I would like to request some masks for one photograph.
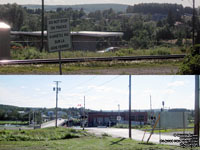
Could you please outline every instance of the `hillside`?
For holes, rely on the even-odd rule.
[[[128,6],[129,5],[119,4],[84,4],[82,5],[45,5],[45,9],[48,10],[56,10],[58,8],[68,8],[70,7],[75,10],[79,10],[79,9],[83,8],[85,12],[90,13],[88,12],[93,12],[97,10],[104,10],[112,8],[114,11],[118,12],[122,11],[126,11],[126,9]],[[21,6],[26,7],[30,9],[36,9],[41,8],[41,5],[23,5]]]

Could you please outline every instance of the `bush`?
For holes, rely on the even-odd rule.
[[[179,70],[179,73],[182,74],[200,74],[200,54],[199,56],[200,49],[200,45],[195,45],[194,49],[191,50],[191,54],[185,57],[183,62]]]
[[[10,45],[11,50],[18,50],[23,48],[22,44],[13,42],[11,42]]]
[[[51,140],[68,139],[73,138],[77,138],[81,136],[82,136],[82,132],[78,131],[75,131],[69,129],[61,128],[48,128],[44,129],[28,130],[25,131],[11,130],[0,131],[0,141],[38,141]],[[74,132],[72,134],[71,130],[72,131]]]
[[[108,137],[110,136],[106,133],[104,133],[103,132],[102,137]]]
[[[196,74],[200,74],[200,55],[194,55],[196,56],[189,55],[185,57],[184,60],[184,61],[179,70],[179,73],[182,74],[189,74],[187,75],[191,74],[189,75]]]
[[[170,51],[168,50],[164,50],[160,49],[162,50],[154,50],[150,52],[150,55],[170,55]]]
[[[38,59],[43,58],[44,53],[40,53],[36,48],[26,48],[24,49],[16,50],[12,50],[11,53],[12,58],[15,59],[23,60],[26,59]]]

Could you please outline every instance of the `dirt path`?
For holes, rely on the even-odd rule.
[[[66,73],[69,74],[96,74],[113,75],[119,74],[121,75],[125,74],[140,75],[166,75],[177,74],[178,72],[178,67],[175,66],[171,67],[164,67],[166,66],[160,67],[161,66],[157,67],[148,67],[132,68],[119,68],[99,69],[93,70],[95,69],[89,70],[82,70]]]

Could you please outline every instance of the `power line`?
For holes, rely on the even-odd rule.
[[[107,81],[102,83],[103,84],[101,84],[97,86],[102,86],[108,83],[109,83],[114,80],[120,77],[120,75],[116,76],[113,78]],[[83,92],[83,93],[87,93],[92,90],[94,89],[92,88],[88,90]]]
[[[93,77],[85,81],[81,82],[80,83],[76,85],[71,87],[72,88],[67,89],[68,92],[72,90],[78,86],[79,86],[92,80],[96,78],[98,76],[93,76]]]

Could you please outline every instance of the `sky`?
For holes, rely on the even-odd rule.
[[[192,0],[70,0],[72,1],[66,0],[44,0],[44,3],[50,5],[68,5],[85,4],[93,4],[106,3],[110,3],[125,4],[132,5],[140,3],[153,3],[151,2],[158,3],[173,3],[182,4],[184,6],[188,6],[192,7]],[[21,4],[41,4],[41,0],[8,0],[0,0],[0,4],[14,3]],[[196,0],[196,6],[200,6],[200,1],[198,0]]]
[[[80,103],[83,107],[84,95],[86,102],[86,108],[94,110],[118,110],[118,103],[120,106],[120,110],[127,110],[129,102],[129,75],[66,75],[62,76],[52,75],[14,75],[0,75],[0,104],[11,105],[23,107],[38,107],[55,108],[56,100],[56,94],[53,89],[56,85],[54,81],[60,81],[59,86],[61,90],[58,95],[58,107],[64,108],[77,107]],[[150,96],[151,94],[152,106],[153,109],[160,109],[164,100],[166,108],[181,108],[194,109],[194,96],[195,76],[166,76],[162,75],[158,76],[132,75],[132,88],[131,92],[132,100],[131,108],[139,110],[146,109],[150,109]]]

